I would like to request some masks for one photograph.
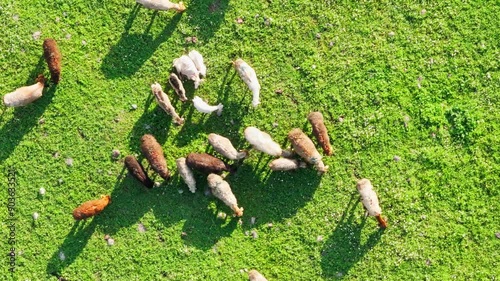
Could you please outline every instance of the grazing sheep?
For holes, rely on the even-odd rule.
[[[316,138],[318,142],[322,147],[326,155],[331,156],[333,153],[327,129],[324,123],[323,115],[319,112],[311,112],[308,116],[308,120],[311,124],[312,125],[313,133]]]
[[[17,89],[13,92],[6,94],[3,98],[4,105],[10,107],[16,107],[28,105],[42,96],[45,82],[45,77],[41,74],[37,78],[35,84],[28,86],[21,87]]]
[[[290,156],[290,151],[282,150],[279,144],[273,141],[270,135],[266,133],[261,131],[255,127],[247,127],[244,131],[244,135],[246,140],[252,145],[254,149],[263,152],[272,156],[279,157],[279,156],[288,157]]]
[[[175,3],[173,3],[168,0],[136,0],[136,3],[142,4],[145,7],[150,9],[159,10],[168,10],[173,9],[177,11],[178,12],[183,12],[186,8],[183,2]]]
[[[256,270],[252,270],[248,272],[249,277],[249,281],[267,281],[267,279],[261,274]]]
[[[185,90],[181,81],[175,73],[171,73],[169,77],[169,83],[175,91],[181,101],[184,102],[188,101]]]
[[[381,228],[387,228],[388,225],[386,221],[382,218],[381,214],[382,212],[376,192],[374,190],[370,180],[366,179],[362,179],[357,182],[357,189],[361,197],[361,201],[369,216],[375,216]]]
[[[149,134],[145,134],[141,139],[141,149],[142,153],[148,161],[153,170],[161,176],[165,180],[170,180],[170,173],[167,167],[166,159],[165,158],[161,146],[153,136]]]
[[[303,162],[296,159],[280,158],[279,158],[270,162],[269,166],[272,171],[283,171],[296,170],[300,168],[305,168],[306,164]]]
[[[202,55],[197,51],[195,50],[191,50],[188,55],[189,57],[194,63],[201,76],[204,77],[206,76],[206,65],[204,64],[204,60]]]
[[[184,55],[180,57],[175,59],[174,58],[173,65],[180,77],[182,75],[186,76],[189,80],[193,80],[195,89],[197,89],[201,82],[201,80],[199,76],[199,72],[194,63],[188,56]]]
[[[172,105],[167,95],[163,91],[161,85],[157,83],[155,83],[151,85],[152,92],[155,97],[157,102],[160,106],[167,114],[171,115],[175,124],[180,125],[184,124],[184,119],[179,116],[176,112],[175,108]]]
[[[209,174],[211,173],[220,174],[223,172],[235,172],[234,168],[229,165],[223,161],[213,156],[206,153],[189,153],[186,159],[186,163],[188,167],[194,170],[204,173]]]
[[[193,193],[195,193],[196,189],[196,181],[193,174],[192,170],[188,167],[186,162],[186,158],[182,157],[176,160],[176,163],[179,174],[180,174],[184,181],[188,186],[189,190]]]
[[[197,96],[196,95],[193,99],[193,104],[196,109],[200,112],[209,114],[215,111],[216,111],[218,116],[220,116],[222,112],[223,106],[220,102],[217,106],[212,106],[208,104],[199,97]]]
[[[73,211],[73,218],[76,220],[80,220],[88,218],[96,215],[102,212],[107,205],[111,202],[110,197],[109,195],[104,196],[103,194],[100,199],[88,201],[82,204]]]
[[[154,184],[154,183],[148,176],[140,162],[138,162],[136,158],[134,156],[130,155],[125,157],[125,166],[131,175],[144,185],[145,187],[149,188],[153,188]]]
[[[235,216],[239,217],[243,216],[243,208],[238,208],[237,200],[232,191],[229,184],[225,181],[219,175],[213,174],[209,174],[207,178],[208,184],[210,188],[213,195],[222,201],[229,207],[233,210]]]
[[[328,167],[323,164],[322,158],[313,143],[312,140],[299,129],[295,128],[290,131],[287,138],[291,141],[294,151],[305,160],[309,163],[314,165],[320,174],[322,174],[327,171]]]
[[[254,69],[241,59],[238,59],[232,63],[239,74],[239,75],[253,93],[253,97],[252,102],[253,107],[257,107],[258,104],[260,104],[260,91],[261,87],[259,83]]]
[[[224,137],[214,133],[212,133],[208,135],[208,139],[209,143],[213,146],[215,151],[216,151],[225,157],[231,160],[238,160],[246,158],[248,156],[248,152],[244,151],[239,152],[235,149],[230,140]]]
[[[56,40],[48,38],[44,40],[43,45],[44,53],[44,57],[48,65],[49,70],[51,74],[51,81],[56,84],[58,84],[60,80],[61,68],[61,61],[62,57],[57,45]]]

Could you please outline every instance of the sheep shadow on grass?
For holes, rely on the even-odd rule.
[[[368,236],[365,242],[362,244],[362,232],[367,219],[374,219],[370,217],[363,217],[360,222],[356,213],[360,213],[359,200],[355,200],[358,194],[353,194],[347,206],[346,210],[340,220],[336,228],[326,242],[323,248],[321,264],[323,275],[328,278],[341,278],[347,275],[350,269],[366,255],[380,240],[384,232],[384,229],[374,229]]]
[[[225,13],[229,7],[229,0],[203,0],[195,2],[193,0],[185,12],[190,19],[189,24],[195,28],[197,32],[191,35],[196,35],[199,40],[206,43],[212,38],[219,28],[225,19]]]
[[[248,227],[253,227],[263,224],[280,222],[287,218],[291,218],[312,199],[317,188],[321,181],[321,177],[310,167],[293,171],[271,171],[268,164],[271,157],[261,153],[261,155],[255,155],[252,157],[259,157],[258,165],[252,166],[244,164],[240,166],[236,174],[228,177],[227,181],[231,183],[233,191],[238,199],[239,205],[245,209],[245,218],[256,217],[256,225]]]
[[[187,190],[186,186],[176,177],[172,178],[169,182],[165,182],[158,187],[150,189],[145,188],[139,182],[126,172],[124,168],[111,194],[111,202],[98,216],[75,222],[62,243],[52,255],[47,264],[46,269],[47,275],[61,278],[66,268],[70,266],[80,255],[91,239],[97,239],[101,240],[105,237],[96,237],[92,235],[98,230],[112,237],[122,229],[137,226],[148,211],[153,213],[162,226],[158,229],[150,225],[146,225],[147,231],[158,232],[159,244],[163,242],[161,228],[166,228],[185,220],[184,231],[187,235],[184,239],[184,243],[204,249],[208,249],[221,238],[230,235],[236,227],[237,220],[229,220],[225,222],[216,219],[216,215],[207,210],[213,199],[205,197],[202,191],[195,194],[188,192],[178,193],[179,189]],[[178,233],[180,238],[182,233]]]
[[[129,77],[136,73],[147,60],[151,57],[158,47],[170,37],[175,30],[183,14],[175,14],[161,32],[160,34],[155,37],[149,32],[158,14],[158,11],[154,11],[149,24],[145,29],[143,33],[131,33],[130,29],[142,6],[137,4],[131,12],[125,26],[125,30],[122,34],[120,39],[110,50],[103,60],[101,66],[101,70],[107,79],[111,79]]]

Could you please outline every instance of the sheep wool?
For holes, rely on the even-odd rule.
[[[208,135],[208,139],[209,143],[213,146],[215,151],[216,151],[225,157],[231,160],[238,160],[246,158],[249,154],[245,151],[241,151],[239,152],[235,149],[230,140],[224,137],[214,133],[212,133]]]
[[[233,210],[235,216],[239,217],[243,216],[243,208],[238,208],[237,200],[232,191],[229,184],[220,176],[215,174],[209,174],[207,178],[208,184],[210,188],[212,193],[215,197],[219,199]]]
[[[159,10],[168,10],[172,9],[177,11],[178,12],[183,12],[186,8],[183,2],[175,3],[173,3],[168,0],[136,0],[136,3],[142,4],[145,7],[150,9]]]
[[[241,78],[247,85],[252,92],[253,96],[252,103],[253,107],[257,107],[260,102],[260,91],[261,87],[257,78],[255,70],[251,67],[244,61],[241,59],[237,59],[233,64],[238,73]]]
[[[370,180],[366,179],[360,179],[357,183],[357,189],[360,194],[362,204],[365,208],[370,216],[375,216],[381,228],[387,228],[387,223],[381,216],[382,211],[379,202],[376,192],[374,190]]]
[[[283,171],[296,170],[300,168],[305,168],[306,164],[303,162],[296,159],[283,158],[279,158],[270,162],[269,166],[272,171]]]
[[[209,174],[211,173],[220,174],[223,172],[234,172],[234,169],[229,165],[223,161],[213,156],[206,153],[190,153],[186,158],[186,163],[188,167],[194,170],[204,173]]]
[[[149,134],[145,134],[141,139],[141,144],[140,146],[142,153],[148,161],[154,171],[160,175],[164,180],[170,180],[170,173],[167,167],[166,159],[163,154],[163,151],[160,145],[157,141],[153,136]]]
[[[10,107],[15,107],[24,106],[29,104],[38,99],[42,96],[45,82],[45,77],[41,73],[37,78],[35,84],[28,86],[21,87],[17,89],[13,92],[6,94],[3,98],[3,102],[5,106]]]
[[[177,169],[179,173],[191,192],[195,194],[196,188],[196,181],[193,174],[192,170],[188,167],[186,162],[186,158],[182,157],[176,160]]]
[[[315,136],[318,142],[322,147],[326,155],[331,156],[333,153],[327,129],[324,123],[323,115],[319,112],[311,112],[308,116],[308,121],[311,123],[314,136]]]
[[[186,76],[189,80],[193,80],[194,82],[194,88],[197,89],[201,82],[201,80],[199,76],[199,72],[194,63],[188,56],[184,55],[181,56],[181,57],[174,59],[173,64],[174,68],[175,67],[178,74]]]
[[[223,108],[223,106],[220,102],[217,106],[212,106],[208,104],[199,97],[197,96],[196,95],[193,99],[193,104],[196,109],[200,112],[203,113],[210,114],[213,112],[217,112],[217,115],[220,116],[222,112]]]
[[[246,140],[252,145],[254,149],[276,157],[281,156],[285,156],[283,151],[278,143],[274,142],[269,134],[261,131],[255,127],[247,127],[244,131],[244,135]]]
[[[174,123],[180,125],[184,124],[184,119],[180,117],[177,113],[175,109],[172,105],[169,98],[168,97],[163,91],[161,85],[157,83],[155,83],[151,85],[152,92],[157,102],[164,111],[168,114],[172,116]]]
[[[188,55],[189,57],[194,63],[201,76],[204,77],[206,76],[206,65],[204,64],[204,60],[202,55],[197,51],[195,50],[191,50]]]
[[[179,99],[183,102],[185,102],[189,99],[186,97],[186,93],[185,90],[181,81],[175,73],[171,73],[169,77],[169,83],[172,87],[176,93],[179,97]]]
[[[73,214],[73,218],[76,220],[80,220],[88,218],[96,215],[102,212],[107,205],[111,202],[109,194],[105,196],[101,196],[101,198],[96,200],[93,200],[85,202],[75,209],[74,208]]]
[[[54,39],[49,38],[45,39],[43,43],[44,57],[47,63],[51,76],[51,81],[56,84],[58,84],[60,80],[61,68],[61,61],[62,57],[57,44]]]
[[[267,279],[260,273],[256,270],[252,270],[248,272],[249,277],[249,281],[267,281]]]
[[[149,188],[153,188],[154,184],[154,182],[149,178],[144,169],[142,165],[137,160],[134,156],[130,155],[125,157],[125,161],[124,162],[125,166],[131,175],[144,185],[145,187]]]
[[[312,141],[308,136],[303,133],[301,129],[297,128],[291,130],[288,134],[288,138],[292,144],[294,151],[300,156],[307,162],[315,166],[319,173],[321,174],[327,171],[328,167],[324,165],[323,161],[321,156],[314,145]]]

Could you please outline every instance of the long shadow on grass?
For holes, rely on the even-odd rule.
[[[128,174],[111,196],[113,201],[106,209],[106,216],[110,218],[102,227],[102,231],[108,234],[113,235],[123,228],[128,228],[141,222],[141,218],[148,212],[152,211],[156,221],[160,222],[162,228],[156,229],[147,225],[148,231],[158,231],[159,243],[163,243],[161,229],[169,227],[181,221],[185,221],[183,231],[187,234],[184,238],[185,243],[204,249],[208,249],[217,241],[226,236],[230,235],[236,226],[236,220],[225,223],[216,219],[216,214],[208,210],[208,206],[213,198],[208,198],[203,195],[203,186],[207,184],[201,178],[197,178],[200,191],[194,194],[188,191],[186,186],[176,175],[167,183],[163,183],[159,188],[146,189]],[[178,193],[181,189],[184,193]],[[179,237],[183,233],[178,233]]]
[[[193,1],[187,8],[186,12],[190,18],[189,24],[197,29],[199,31],[195,34],[191,34],[197,36],[202,42],[206,42],[210,40],[219,28],[225,17],[225,13],[228,8],[229,0],[202,0],[200,1]]]
[[[77,257],[78,257],[92,235],[100,221],[100,217],[96,217],[95,219],[88,223],[84,221],[75,222],[63,243],[53,255],[48,262],[46,269],[47,274],[61,279],[61,273],[63,269],[72,264]]]
[[[365,242],[361,244],[361,234],[366,222],[366,220],[371,218],[363,217],[361,222],[357,222],[355,213],[359,213],[361,209],[358,205],[359,201],[354,199],[358,197],[353,195],[338,225],[323,247],[321,264],[324,277],[330,278],[334,277],[339,278],[347,275],[350,269],[367,253],[379,242],[384,232],[384,229],[374,229]]]
[[[293,217],[305,204],[311,200],[322,179],[313,168],[301,169],[296,171],[274,172],[269,169],[268,164],[272,158],[262,153],[253,157],[259,157],[256,164],[251,166],[244,163],[238,170],[236,174],[228,177],[227,181],[233,184],[231,186],[238,200],[239,206],[245,208],[245,218],[256,217],[256,225],[265,224],[273,222],[279,222],[287,218]]]
[[[121,229],[129,228],[140,223],[143,216],[150,211],[154,212],[155,219],[161,223],[162,227],[166,228],[181,221],[186,221],[184,226],[186,234],[185,243],[207,249],[223,237],[230,235],[236,226],[236,220],[232,220],[226,223],[216,220],[216,214],[206,210],[211,199],[204,196],[202,192],[192,194],[187,192],[180,194],[177,190],[181,188],[186,190],[185,186],[173,187],[182,183],[174,180],[157,188],[147,189],[129,175],[123,169],[120,178],[116,184],[111,195],[111,202],[102,213],[85,221],[75,222],[62,244],[53,254],[48,263],[46,269],[48,275],[60,277],[66,267],[70,266],[79,256],[97,229],[117,240],[121,238],[113,236]],[[163,242],[161,230],[147,225],[147,231],[157,231],[159,238],[158,244]],[[93,237],[99,240],[105,245],[104,237]],[[64,254],[64,259],[60,258]]]
[[[40,118],[51,101],[57,89],[56,85],[53,84],[44,88],[42,97],[30,104],[23,107],[11,108],[5,108],[2,110],[14,110],[13,116],[7,123],[3,125],[0,131],[2,149],[0,149],[0,163],[3,163],[7,159],[26,133],[28,132],[37,125]],[[42,55],[34,69],[27,80],[27,85],[31,85],[35,83],[35,79],[41,72],[42,74],[45,63]]]
[[[151,57],[158,47],[170,37],[174,31],[183,14],[175,14],[161,32],[160,34],[155,37],[150,33],[151,26],[153,25],[154,21],[158,14],[158,11],[153,12],[153,15],[149,24],[145,29],[144,33],[128,33],[133,23],[141,7],[138,3],[130,14],[125,26],[125,30],[121,36],[120,40],[113,46],[103,60],[101,66],[101,70],[106,78],[115,79],[113,78],[129,77],[138,71],[145,62]]]

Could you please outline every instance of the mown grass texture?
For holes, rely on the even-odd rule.
[[[184,13],[155,12],[136,5],[133,1],[0,1],[0,25],[5,33],[0,38],[0,89],[3,94],[33,82],[38,73],[49,74],[42,57],[42,38],[55,38],[63,55],[62,81],[58,86],[49,85],[40,100],[23,108],[3,109],[0,119],[0,165],[3,171],[9,167],[16,168],[16,274],[8,273],[7,257],[2,264],[2,276],[12,280],[246,280],[246,270],[257,269],[270,280],[404,280],[427,279],[492,280],[499,277],[499,224],[499,110],[500,6],[494,1],[413,2],[409,1],[240,1],[218,0],[185,1],[188,8]],[[152,133],[163,147],[170,168],[175,174],[175,159],[191,152],[211,151],[205,136],[213,132],[229,137],[238,148],[249,148],[242,135],[246,126],[257,126],[287,148],[286,133],[296,126],[311,135],[306,115],[316,109],[323,113],[335,153],[324,160],[331,170],[320,178],[311,168],[291,173],[268,172],[269,157],[254,151],[228,180],[245,213],[240,225],[236,219],[217,219],[219,210],[230,214],[230,210],[215,198],[205,196],[206,179],[198,174],[198,191],[192,195],[179,177],[148,191],[124,172],[122,160],[112,160],[111,151],[119,148],[121,155],[140,154],[139,139],[144,133]],[[205,82],[195,91],[189,81],[186,85],[189,99],[198,94],[211,104],[224,103],[222,116],[200,114],[188,103],[182,104],[166,83],[173,59],[194,48],[204,55],[209,72]],[[371,178],[390,228],[379,232],[374,218],[365,218],[355,187],[356,178]],[[240,56],[255,69],[262,86],[260,106],[253,110],[249,91],[229,63]],[[111,194],[112,202],[100,216],[75,224],[70,212],[82,202],[97,198],[102,194]],[[157,107],[150,91],[150,83],[160,82],[187,123],[180,127],[173,125],[170,117]],[[6,207],[0,214],[4,258],[9,253]],[[110,247],[103,238],[108,233],[116,242]],[[44,197],[37,195],[40,186],[48,191]],[[5,203],[8,195],[5,187],[0,196]],[[72,167],[65,164],[66,158],[74,159]],[[34,212],[41,214],[36,222],[31,218]],[[7,187],[6,173],[1,185]],[[147,229],[139,233],[139,223]],[[40,30],[39,40],[32,35]]]

